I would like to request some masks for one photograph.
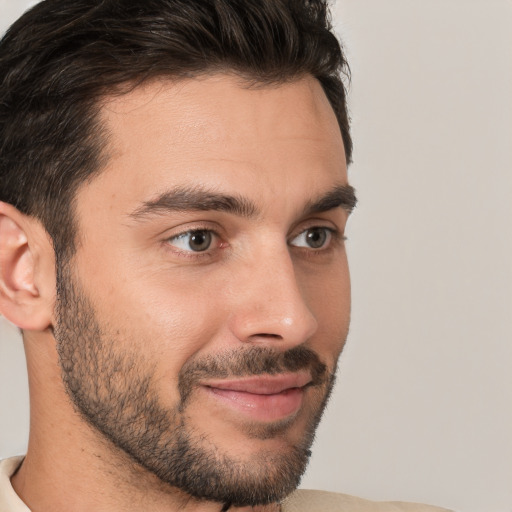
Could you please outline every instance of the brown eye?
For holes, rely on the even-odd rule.
[[[306,231],[306,240],[308,245],[313,248],[318,248],[322,247],[325,243],[327,239],[327,231],[323,228],[313,228]]]
[[[183,251],[202,252],[207,250],[211,247],[213,239],[213,235],[211,231],[207,230],[192,230],[173,237],[169,240],[169,244]]]
[[[321,227],[314,227],[303,231],[289,243],[297,247],[302,247],[314,249],[320,249],[326,246],[330,243],[332,236],[332,232],[329,228]]]
[[[189,244],[190,249],[194,251],[199,252],[207,250],[211,245],[212,240],[212,236],[211,232],[203,230],[198,231],[194,231],[190,233]]]

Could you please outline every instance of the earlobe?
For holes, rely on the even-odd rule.
[[[44,330],[50,326],[52,317],[52,291],[47,279],[41,280],[37,278],[42,266],[46,266],[44,262],[49,256],[48,251],[40,241],[41,236],[45,237],[44,233],[37,233],[43,228],[38,221],[23,214],[11,205],[0,202],[0,313],[17,326],[25,330]]]

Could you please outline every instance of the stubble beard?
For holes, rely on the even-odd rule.
[[[308,463],[315,431],[324,410],[334,383],[334,371],[330,374],[314,352],[302,346],[280,353],[272,349],[253,347],[235,350],[206,358],[189,360],[179,373],[179,403],[171,409],[160,403],[152,365],[142,356],[142,349],[138,354],[125,353],[121,348],[123,344],[99,325],[92,304],[64,266],[58,274],[56,339],[64,386],[76,410],[88,424],[136,463],[173,488],[177,488],[196,499],[227,503],[237,506],[253,506],[279,502],[297,487]],[[312,372],[314,401],[301,441],[282,451],[267,450],[252,456],[249,461],[226,454],[215,443],[214,437],[201,432],[191,423],[186,409],[201,378],[271,374],[306,369]],[[252,424],[241,428],[249,439],[273,439],[285,433],[293,419],[267,424]]]

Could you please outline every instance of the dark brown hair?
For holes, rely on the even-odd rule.
[[[23,15],[8,31],[0,43],[0,200],[10,203],[24,213],[39,218],[52,238],[57,258],[72,254],[74,245],[73,198],[79,185],[102,169],[103,147],[107,138],[97,118],[101,98],[158,77],[180,78],[215,72],[233,72],[256,84],[281,83],[311,74],[321,83],[337,117],[344,143],[347,161],[351,159],[352,148],[343,79],[349,71],[338,41],[332,33],[326,0],[45,0]]]

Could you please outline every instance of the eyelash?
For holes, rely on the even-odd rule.
[[[218,249],[222,249],[221,235],[215,230],[210,227],[202,226],[195,226],[191,228],[166,238],[164,241],[165,246],[174,253],[182,257],[194,260],[208,258],[212,258],[215,256],[214,252]],[[315,229],[322,229],[328,232],[331,238],[326,247],[322,247],[317,249],[297,246],[292,246],[295,250],[303,252],[309,257],[313,257],[325,254],[330,250],[343,243],[348,239],[337,229],[331,227],[319,225],[312,225],[303,229],[291,237],[291,241],[295,239],[299,236],[307,231]],[[170,241],[175,240],[181,237],[202,231],[211,233],[217,241],[218,246],[212,250],[210,247],[202,251],[182,250],[172,245]]]

